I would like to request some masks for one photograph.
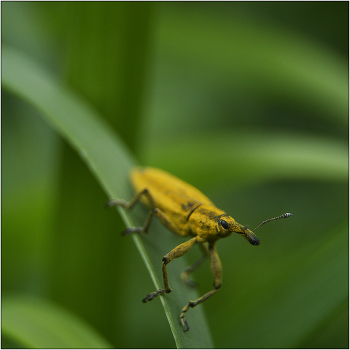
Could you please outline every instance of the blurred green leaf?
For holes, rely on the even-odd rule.
[[[119,136],[128,146],[133,151],[138,140],[135,136],[137,132],[143,103],[143,92],[149,51],[151,16],[154,5],[150,2],[139,3],[129,2],[90,2],[86,3],[74,2],[63,2],[62,7],[62,14],[67,22],[66,32],[68,47],[66,56],[67,76],[67,81],[70,87],[79,92],[109,123],[116,130],[124,130]],[[100,87],[103,81],[103,88]]]
[[[28,348],[111,348],[113,346],[104,339],[90,326],[81,319],[62,308],[49,302],[31,297],[23,296],[15,297],[3,297],[2,302],[2,337],[7,337],[11,340],[19,345]]]
[[[200,6],[195,5],[186,11],[177,6],[162,6],[164,14],[161,24],[161,28],[158,32],[159,47],[163,56],[184,60],[193,74],[201,74],[204,69],[209,77],[220,76],[222,84],[236,82],[240,88],[250,91],[258,90],[261,98],[272,91],[286,99],[293,99],[298,103],[305,105],[312,105],[316,111],[325,118],[332,119],[336,118],[341,125],[347,125],[348,117],[348,86],[347,61],[340,58],[338,54],[306,37],[299,36],[283,27],[263,21],[251,21],[247,18],[237,16],[234,20],[219,16],[212,16]]]
[[[207,186],[220,182],[231,182],[234,188],[250,182],[256,183],[274,179],[287,178],[315,180],[340,181],[345,182],[348,178],[348,148],[347,143],[332,138],[313,137],[306,135],[267,131],[263,132],[256,132],[243,129],[236,129],[235,131],[227,130],[208,132],[194,132],[190,135],[182,137],[181,143],[174,143],[172,139],[162,141],[162,146],[156,141],[150,141],[142,156],[146,164],[160,164],[171,172],[178,172],[182,168],[186,170],[187,180],[191,183],[200,182]],[[220,164],[219,168],[208,168],[208,164]],[[186,149],[192,151],[186,153]]]
[[[2,82],[5,87],[40,110],[52,126],[75,147],[78,153],[86,162],[93,173],[98,176],[98,180],[109,196],[117,192],[123,196],[128,185],[128,170],[136,164],[133,157],[116,135],[93,110],[71,91],[66,91],[56,83],[47,73],[42,71],[41,67],[13,49],[3,47],[3,71]]]

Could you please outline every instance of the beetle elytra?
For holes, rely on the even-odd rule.
[[[124,229],[123,234],[140,233],[147,233],[153,216],[156,216],[165,227],[174,233],[181,236],[193,236],[187,241],[180,244],[162,258],[162,269],[164,288],[148,294],[142,301],[147,302],[153,300],[156,296],[171,292],[166,265],[174,259],[183,256],[198,242],[204,250],[204,255],[195,263],[184,271],[181,276],[186,284],[193,286],[193,282],[189,280],[189,274],[198,267],[205,257],[209,255],[211,268],[214,278],[214,288],[210,291],[194,301],[190,301],[182,310],[180,317],[185,332],[189,330],[189,326],[185,316],[186,312],[215,294],[221,285],[222,277],[222,266],[215,245],[218,239],[228,237],[234,232],[240,235],[253,245],[259,245],[259,240],[252,231],[236,222],[233,218],[217,207],[204,195],[194,187],[166,172],[159,169],[147,167],[136,167],[131,172],[131,179],[136,195],[130,202],[118,199],[109,201],[108,206],[118,205],[130,209],[139,201],[143,202],[147,207],[151,208],[143,227],[132,227]],[[255,229],[270,221],[288,217],[293,214],[287,213],[278,217],[266,220]]]

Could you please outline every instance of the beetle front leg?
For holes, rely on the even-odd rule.
[[[220,260],[215,248],[215,242],[213,243],[209,243],[209,253],[211,265],[211,269],[214,277],[214,289],[194,301],[190,301],[182,310],[180,317],[182,324],[185,327],[183,332],[187,332],[189,330],[189,326],[187,321],[185,318],[185,314],[191,306],[191,309],[206,300],[210,297],[217,292],[221,285],[222,277],[222,268]]]
[[[163,257],[162,264],[163,281],[164,285],[164,289],[160,289],[147,295],[146,297],[141,300],[145,303],[152,300],[159,295],[163,295],[165,293],[170,293],[172,289],[170,287],[168,281],[166,265],[165,257]]]
[[[154,299],[156,296],[161,295],[165,293],[170,293],[172,289],[170,288],[168,280],[168,276],[166,266],[170,261],[174,259],[182,256],[187,253],[192,246],[197,243],[197,237],[194,237],[189,240],[179,245],[162,258],[162,271],[163,277],[164,289],[160,289],[154,292],[147,295],[142,301],[145,303]]]

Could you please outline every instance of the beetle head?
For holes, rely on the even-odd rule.
[[[219,234],[220,237],[226,237],[230,235],[231,233],[235,232],[239,234],[249,242],[250,244],[255,245],[259,245],[260,243],[259,239],[256,236],[253,232],[246,227],[241,225],[238,223],[231,217],[227,214],[223,214],[218,218]]]

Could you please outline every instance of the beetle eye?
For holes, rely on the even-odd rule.
[[[221,226],[225,229],[228,229],[228,224],[225,220],[221,220],[220,222]]]

